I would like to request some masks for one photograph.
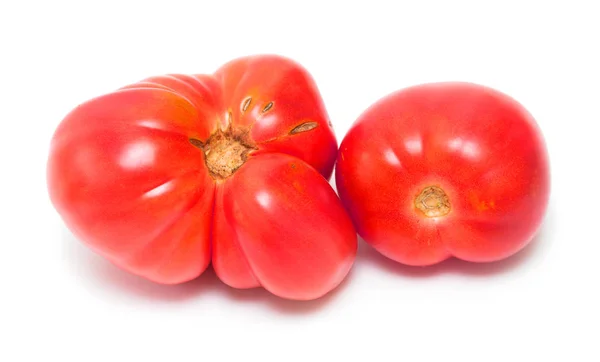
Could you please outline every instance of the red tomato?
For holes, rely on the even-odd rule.
[[[337,143],[316,85],[306,70],[291,60],[276,56],[254,56],[233,60],[211,75],[171,75],[152,77],[82,104],[65,117],[53,137],[48,164],[48,187],[52,202],[72,232],[94,250],[125,270],[159,283],[172,284],[185,282],[200,275],[211,262],[221,280],[232,287],[249,288],[260,286],[281,297],[292,299],[314,299],[335,288],[350,270],[356,253],[356,235],[350,220],[327,180],[331,175],[337,151]]]
[[[375,103],[359,117],[342,142],[336,166],[336,183],[342,201],[350,213],[359,234],[383,255],[404,264],[422,266],[438,263],[451,256],[474,262],[488,262],[503,259],[519,251],[533,238],[540,226],[546,210],[549,196],[549,163],[544,141],[533,117],[515,100],[495,90],[469,83],[435,83],[411,87],[391,94]]]

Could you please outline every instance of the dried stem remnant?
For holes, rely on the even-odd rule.
[[[415,207],[423,212],[427,217],[438,217],[443,216],[449,213],[451,209],[450,201],[444,190],[436,186],[430,186],[423,189],[419,195],[415,198]]]
[[[272,109],[272,108],[274,104],[272,101],[270,102],[265,106],[261,112],[264,114],[265,113]]]
[[[311,122],[306,122],[299,125],[290,131],[290,135],[292,135],[312,130],[318,126],[318,122],[309,121]]]
[[[204,143],[196,139],[190,139],[190,143],[203,150],[205,157],[205,162],[210,174],[214,179],[219,180],[224,179],[230,176],[246,162],[249,153],[255,149],[247,131],[239,129],[232,129],[230,128],[225,131],[217,131]]]

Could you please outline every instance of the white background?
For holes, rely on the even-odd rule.
[[[600,361],[598,344],[600,319],[600,238],[597,227],[599,206],[600,30],[595,1],[497,1],[440,1],[350,2],[222,1],[159,2],[95,1],[2,1],[0,8],[0,194],[0,361],[295,361],[382,360],[409,361],[544,361],[553,356],[562,361]],[[552,192],[550,208],[541,234],[532,245],[513,258],[495,264],[473,265],[452,260],[428,269],[407,268],[386,260],[362,244],[355,267],[343,286],[316,302],[298,303],[282,301],[262,290],[236,291],[222,285],[211,271],[189,284],[173,287],[159,286],[121,272],[72,238],[49,203],[45,183],[45,164],[51,134],[64,115],[82,101],[154,74],[210,72],[234,57],[265,52],[286,55],[302,63],[317,81],[340,140],[357,116],[375,100],[398,88],[429,81],[460,80],[482,83],[508,93],[526,106],[537,118],[548,143],[552,169]]]

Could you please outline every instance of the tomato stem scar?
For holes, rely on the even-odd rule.
[[[428,217],[437,217],[447,215],[451,210],[450,200],[444,190],[437,186],[428,186],[423,189],[415,199],[414,203],[416,208]]]
[[[209,137],[205,143],[197,139],[191,138],[190,143],[204,152],[205,158],[205,162],[211,177],[216,180],[222,180],[227,178],[237,171],[246,161],[250,152],[255,149],[254,143],[250,137],[248,130],[241,128],[233,128],[231,127],[224,131],[219,129]]]

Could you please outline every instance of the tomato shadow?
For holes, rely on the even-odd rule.
[[[84,288],[88,288],[94,293],[99,293],[130,297],[167,303],[177,303],[195,299],[210,298],[215,299],[219,302],[226,301],[249,304],[259,304],[278,313],[293,314],[305,314],[315,312],[323,308],[340,295],[350,282],[352,271],[338,287],[320,298],[310,301],[292,301],[275,296],[263,288],[241,289],[232,288],[221,282],[211,266],[197,278],[188,282],[176,285],[161,285],[124,271],[101,256],[92,251],[75,238],[66,228],[62,228],[63,259]]]
[[[458,274],[475,277],[485,277],[510,273],[526,267],[533,264],[534,259],[542,258],[544,253],[550,248],[551,235],[553,234],[554,224],[553,209],[549,209],[548,214],[542,226],[537,234],[527,246],[517,253],[510,257],[499,261],[487,263],[476,263],[464,261],[456,258],[450,258],[438,264],[430,266],[420,267],[404,265],[394,261],[386,257],[381,254],[359,237],[360,245],[358,258],[359,262],[367,264],[384,270],[389,273],[405,277],[424,278],[433,277],[444,274]]]
[[[214,288],[218,281],[214,278],[202,276],[191,281],[177,285],[168,285],[158,284],[138,276],[126,272],[85,246],[70,233],[67,229],[63,227],[63,259],[77,276],[83,286],[97,292],[129,296],[166,302],[176,302],[186,300],[197,296],[207,289]]]
[[[275,296],[263,288],[243,289],[237,289],[225,286],[223,283],[221,288],[224,296],[228,299],[237,302],[254,304],[259,303],[278,313],[287,314],[311,314],[323,309],[330,304],[336,299],[340,297],[351,282],[354,275],[352,269],[344,280],[338,286],[328,293],[318,299],[306,301],[298,301],[285,299]]]

